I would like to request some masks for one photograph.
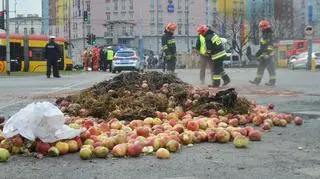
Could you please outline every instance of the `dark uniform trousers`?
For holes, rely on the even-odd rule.
[[[175,72],[176,60],[176,56],[170,55],[166,56],[165,57],[165,61],[166,65],[165,65],[167,69],[168,72],[173,72],[171,73]]]
[[[262,57],[261,59],[260,57],[259,63],[257,69],[257,73],[255,78],[254,81],[256,84],[260,84],[261,81],[266,67],[269,74],[270,79],[269,80],[269,84],[271,85],[275,85],[276,81],[276,74],[275,65],[273,59],[270,57]]]
[[[223,56],[214,60],[213,61],[213,87],[219,87],[222,79],[224,82],[223,86],[224,85],[228,84],[230,81],[230,79],[226,72],[225,71],[224,72],[223,61],[226,57],[227,56]]]
[[[49,60],[48,58],[47,63],[47,77],[50,77],[51,75],[51,68],[53,71],[53,76],[55,77],[59,77],[58,62],[55,60]]]

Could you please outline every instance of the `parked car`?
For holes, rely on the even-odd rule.
[[[225,68],[240,67],[241,67],[241,63],[239,59],[239,56],[233,55],[231,53],[228,53],[227,55],[228,59],[227,57],[223,62],[224,69]],[[232,57],[230,56],[232,55]]]
[[[137,71],[143,71],[144,69],[144,60],[140,60],[140,59],[138,56],[136,51],[132,49],[119,49],[115,54],[112,64],[112,73],[120,72],[124,70]]]
[[[305,69],[307,68],[308,56],[308,52],[304,52],[300,54],[296,57],[297,58],[291,60],[288,64],[288,68],[292,70],[297,69]],[[320,52],[313,52],[312,55],[312,59],[314,59],[315,57],[316,63],[316,67],[319,68],[320,66]]]

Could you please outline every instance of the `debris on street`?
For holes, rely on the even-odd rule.
[[[150,72],[143,74],[135,72],[122,73],[110,80],[102,82],[75,95],[57,99],[56,104],[65,115],[64,124],[73,129],[83,131],[80,135],[51,142],[44,141],[37,138],[33,140],[28,139],[19,134],[6,138],[0,129],[0,161],[7,161],[9,157],[7,150],[11,155],[20,154],[40,158],[44,156],[53,157],[79,152],[80,158],[84,160],[89,160],[93,158],[106,158],[110,156],[118,158],[127,157],[138,157],[142,155],[153,155],[161,159],[169,159],[172,153],[178,152],[184,146],[189,147],[203,142],[216,143],[227,143],[232,142],[235,148],[250,148],[250,142],[263,141],[263,135],[268,132],[274,127],[285,127],[293,121],[297,126],[303,124],[301,118],[286,114],[275,113],[273,104],[266,106],[259,105],[238,95],[235,89],[218,90],[195,87],[185,83],[172,74],[165,74],[157,72]]]

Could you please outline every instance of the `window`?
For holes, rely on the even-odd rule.
[[[189,26],[187,24],[185,27],[185,35],[189,35]]]
[[[126,9],[126,2],[125,1],[127,0],[122,0],[122,11],[125,11]]]
[[[299,49],[303,48],[304,44],[303,46],[303,42],[298,42],[298,49]]]
[[[32,54],[32,58],[31,56],[30,60],[45,60],[44,55],[45,50],[44,48],[30,47],[29,50],[30,50]]]
[[[178,9],[182,9],[182,0],[178,0]]]
[[[117,11],[118,11],[118,0],[114,0],[114,10]]]
[[[185,0],[185,10],[189,10],[189,0]]]
[[[126,35],[127,31],[126,33],[126,27],[125,24],[122,28],[122,35]]]
[[[182,23],[182,13],[180,12],[178,12],[178,22]]]
[[[150,31],[151,35],[154,35],[155,33],[155,25],[151,25]]]
[[[158,19],[159,21],[163,21],[163,13],[164,12],[160,11],[158,13]]]
[[[155,17],[153,13],[151,13],[150,16],[150,21],[153,22],[155,21]]]
[[[133,10],[133,0],[130,0],[130,4],[129,9],[132,10]]]
[[[154,0],[150,0],[150,9],[153,10],[154,8]]]
[[[163,11],[162,0],[158,0],[158,9],[159,11]]]
[[[181,35],[182,33],[182,25],[180,24],[179,23],[177,29],[178,27],[178,35]]]
[[[107,20],[108,20],[112,19],[110,17],[110,13],[107,13],[106,16]]]
[[[90,1],[86,1],[86,8],[89,13],[90,11]]]
[[[134,20],[134,15],[135,14],[131,13],[129,15],[129,20]]]
[[[134,33],[134,26],[132,24],[130,27],[130,35],[133,35]]]

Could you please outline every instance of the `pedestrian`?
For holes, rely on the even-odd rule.
[[[109,46],[108,45],[107,50],[105,54],[106,59],[105,62],[105,68],[106,70],[108,66],[109,69],[109,72],[113,71],[112,70],[112,62],[114,54],[114,52],[111,46]]]
[[[60,78],[58,66],[58,61],[60,57],[61,59],[61,53],[59,49],[58,45],[55,41],[56,36],[50,36],[49,38],[49,42],[46,44],[45,49],[45,58],[47,62],[47,78],[50,78],[51,74],[51,67],[53,71],[53,77],[56,78]]]
[[[200,28],[202,26],[199,26],[197,31],[199,35],[197,39],[195,49],[200,55],[200,78],[201,84],[204,84],[205,82],[205,74],[207,65],[209,65],[210,72],[211,76],[213,73],[213,61],[212,61],[209,53],[207,53],[206,43],[205,41],[205,37],[201,34],[202,32]],[[212,76],[210,77],[212,78]]]
[[[213,62],[213,70],[212,85],[209,85],[209,87],[213,87],[216,88],[220,86],[221,80],[223,80],[224,81],[223,86],[224,86],[230,83],[230,79],[226,72],[224,71],[223,62],[224,59],[227,58],[227,54],[225,50],[222,42],[219,36],[216,34],[210,29],[209,29],[207,25],[200,25],[198,28],[198,32],[205,37],[206,47],[207,51],[206,53],[210,54],[211,59]]]
[[[94,49],[92,51],[93,55],[92,60],[93,66],[93,71],[98,71],[100,57],[99,56],[99,50],[96,46],[92,48]]]
[[[176,42],[174,36],[173,36],[175,31],[177,27],[176,23],[171,23],[167,24],[164,31],[164,35],[162,37],[162,47],[164,54],[164,60],[168,72],[174,73],[175,69],[176,61]]]
[[[260,20],[259,26],[262,31],[262,37],[260,40],[260,47],[257,53],[256,52],[256,56],[259,60],[259,63],[257,69],[257,73],[255,78],[256,79],[248,81],[252,84],[259,85],[262,79],[265,69],[266,68],[267,68],[269,75],[269,82],[264,84],[267,86],[274,86],[276,82],[276,72],[274,63],[272,58],[273,44],[272,35],[273,31],[272,31],[270,23],[266,20],[262,20],[261,22]]]
[[[86,71],[88,71],[89,65],[90,65],[89,62],[89,52],[87,48],[85,48],[82,54],[83,60],[83,66]]]
[[[105,53],[102,45],[100,48],[99,54],[100,52],[99,57],[100,55],[100,63],[99,61],[100,67],[100,71],[106,71],[106,67],[103,65],[105,65],[104,60],[105,62]]]

